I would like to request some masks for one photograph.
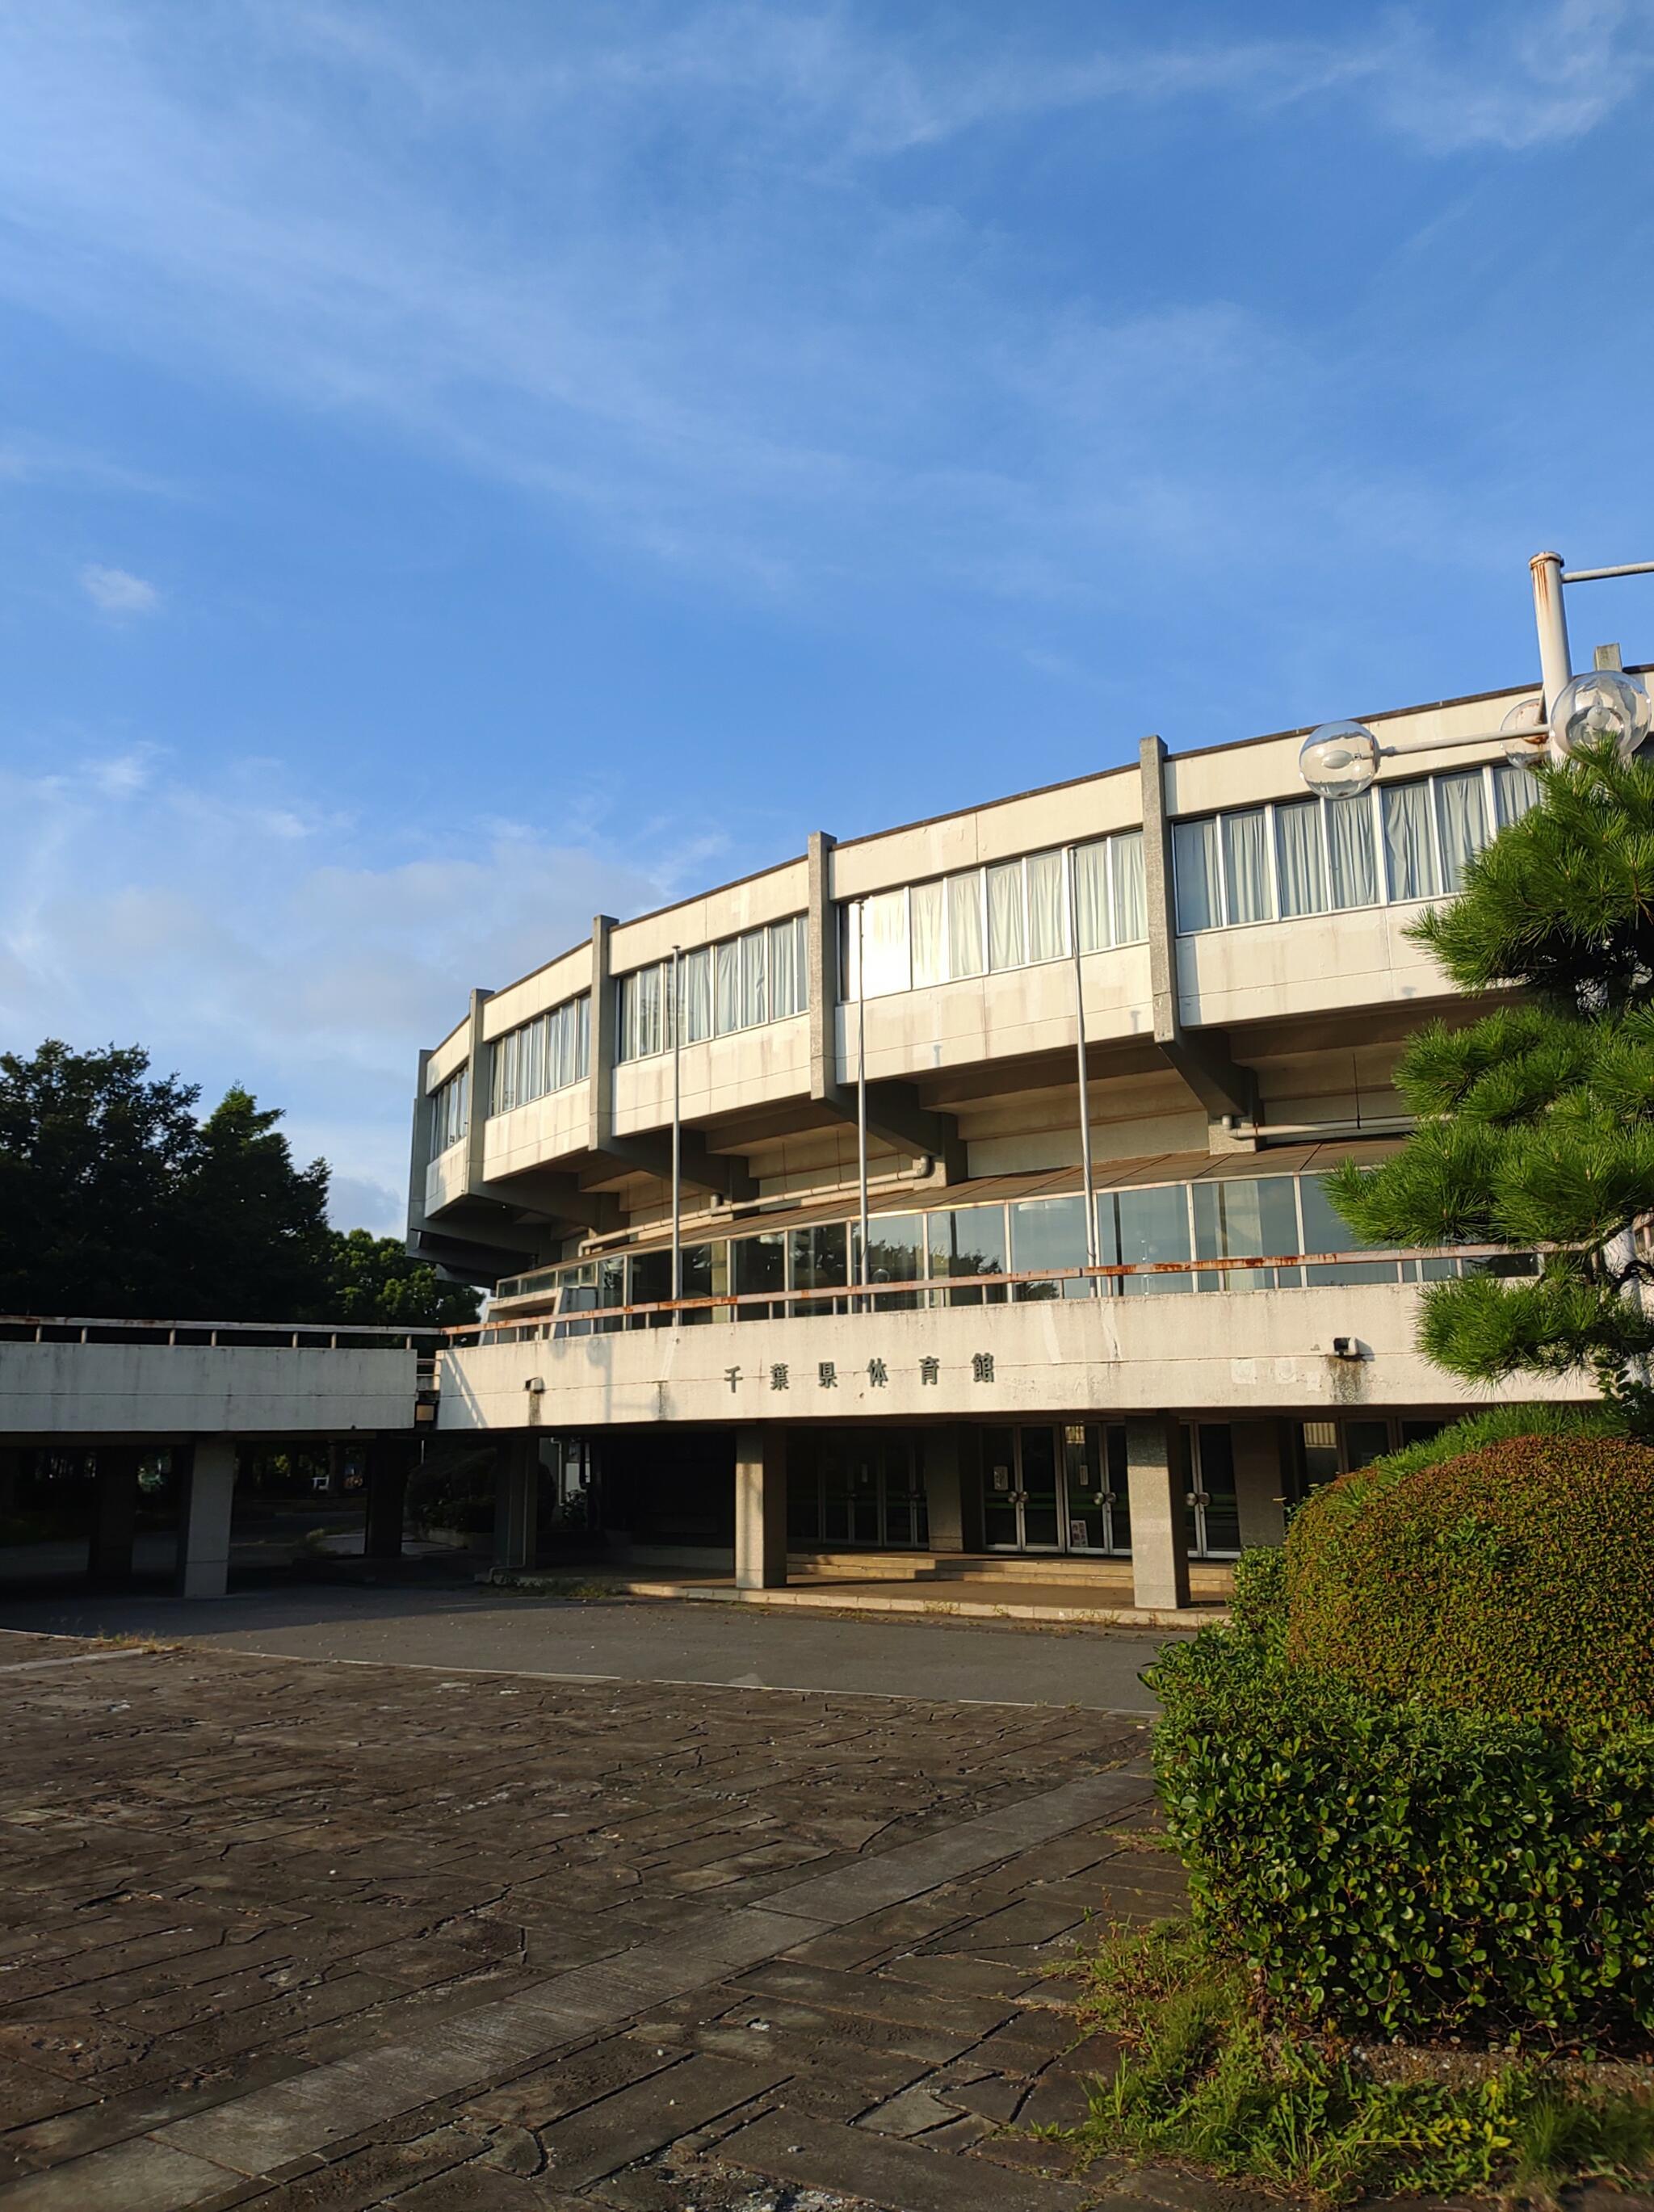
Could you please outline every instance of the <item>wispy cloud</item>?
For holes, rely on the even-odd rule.
[[[680,854],[559,842],[535,825],[454,820],[441,842],[399,831],[372,860],[361,858],[362,827],[265,763],[240,762],[204,780],[151,750],[76,758],[46,775],[0,770],[0,1034],[22,1049],[52,1034],[84,1046],[112,1040],[144,1042],[158,1064],[217,1088],[240,1079],[289,1112],[295,1143],[340,1168],[342,1206],[358,1188],[405,1191],[406,1110],[417,1050],[452,1028],[473,984],[499,987],[586,935],[594,911],[629,912],[659,904],[678,885]]]
[[[121,568],[90,562],[81,568],[79,581],[87,596],[101,613],[118,618],[147,616],[158,611],[162,598],[155,585]]]
[[[906,29],[850,5],[591,6],[457,18],[435,9],[231,5],[210,38],[179,40],[170,10],[66,0],[0,21],[0,292],[194,374],[204,366],[307,411],[368,422],[547,503],[686,575],[764,594],[904,567],[1008,596],[1069,592],[1126,529],[1145,557],[1187,558],[1248,495],[1210,428],[1272,346],[1271,382],[1251,389],[1289,434],[1259,461],[1274,514],[1311,501],[1290,428],[1346,403],[1350,362],[1336,336],[1291,346],[1221,298],[1182,301],[1161,321],[1177,351],[1152,359],[1140,313],[1073,308],[1055,334],[1045,303],[1024,297],[1007,242],[904,167],[915,151],[1015,123],[1210,106],[1256,119],[1334,98],[1359,127],[1431,155],[1557,143],[1594,129],[1636,95],[1654,64],[1654,0],[1578,0],[1497,10],[1464,34],[1418,9],[1357,18],[1312,40],[1214,36],[1156,44],[1021,21]],[[1064,347],[1090,404],[1043,412],[1030,394]],[[1177,451],[1169,445],[1166,362],[1183,402]],[[972,434],[1020,408],[1014,442]],[[110,570],[107,592],[146,591]]]

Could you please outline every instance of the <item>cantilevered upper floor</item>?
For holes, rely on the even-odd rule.
[[[1382,742],[1399,747],[1370,792],[1335,800],[1309,795],[1297,774],[1301,730],[1177,756],[1147,738],[1137,763],[842,843],[822,833],[777,866],[629,921],[598,917],[590,937],[503,989],[476,991],[456,1029],[421,1058],[410,1183],[410,1245],[454,1273],[491,1284],[557,1261],[660,1239],[670,1205],[674,1095],[686,1237],[840,1197],[856,1169],[857,1073],[865,1064],[870,1181],[876,1198],[928,1205],[953,1184],[1077,1169],[1081,1155],[1078,1039],[1083,1021],[1087,1127],[1100,1184],[1168,1156],[1216,1156],[1329,1139],[1394,1138],[1405,1125],[1389,1080],[1398,1043],[1429,1010],[1456,1018],[1450,986],[1406,931],[1423,907],[1456,890],[1465,859],[1531,802],[1532,777],[1490,736],[1527,687],[1369,718]]]

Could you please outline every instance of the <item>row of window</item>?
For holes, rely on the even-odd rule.
[[[1144,940],[1146,933],[1142,831],[1135,829],[1078,846],[1042,852],[878,893],[839,906],[840,973],[845,999],[861,996],[864,968],[867,997],[872,998],[1055,960],[1071,954],[1070,913],[1076,915],[1079,949],[1088,953]]]
[[[1323,1176],[1286,1174],[1131,1188],[1097,1194],[1098,1259],[1101,1264],[1156,1264],[1168,1272],[1128,1277],[873,1292],[878,1310],[1002,1303],[1011,1287],[1019,1301],[1108,1294],[1130,1297],[1444,1279],[1478,1263],[1450,1260],[1345,1261],[1279,1267],[1179,1272],[1177,1262],[1359,1249],[1359,1241],[1329,1204]],[[1085,1267],[1085,1198],[1077,1195],[875,1216],[870,1224],[869,1282],[943,1285],[952,1279]],[[859,1224],[833,1221],[684,1246],[680,1296],[687,1297],[851,1289],[860,1280]],[[670,1252],[617,1253],[502,1282],[500,1297],[556,1290],[559,1316],[672,1298]],[[847,1299],[715,1310],[717,1319],[751,1320],[848,1310]],[[632,1316],[631,1327],[664,1325],[667,1315]],[[713,1320],[712,1309],[684,1316],[691,1323]],[[594,1324],[605,1331],[623,1327],[617,1319]]]
[[[431,1096],[430,1158],[434,1160],[467,1134],[469,1103],[469,1067],[466,1064],[444,1081]]]
[[[1372,787],[1354,796],[1329,799],[1312,797],[1239,809],[1173,823],[1177,928],[1183,933],[1393,902],[1421,900],[1457,891],[1466,860],[1534,803],[1537,787],[1529,769],[1519,763],[1501,763]]]
[[[583,994],[511,1030],[496,1040],[490,1052],[490,1115],[499,1115],[585,1079],[588,1073],[590,1040],[590,995]]]
[[[798,1014],[807,1006],[807,953],[805,915],[800,915],[680,955],[678,976],[684,1043],[692,1043]],[[672,1045],[672,961],[667,959],[617,978],[617,1060],[626,1061],[662,1053]]]

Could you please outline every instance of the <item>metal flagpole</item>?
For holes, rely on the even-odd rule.
[[[672,950],[671,1010],[672,1061],[672,1101],[671,1153],[672,1224],[671,1295],[674,1302],[681,1297],[681,1101],[680,1066],[681,1013],[679,948],[675,945]],[[680,1325],[681,1314],[674,1305],[672,1325]]]
[[[1068,915],[1074,982],[1077,1068],[1082,1169],[1085,1212],[1085,1246],[1088,1267],[1099,1265],[1091,1130],[1089,1125],[1089,1095],[1077,882],[1077,848],[1067,848]],[[1088,1283],[1088,1295],[1096,1291],[1097,1278]]]
[[[869,1278],[868,1198],[867,1188],[867,1131],[865,1054],[865,1004],[864,927],[865,900],[858,900],[856,907],[857,953],[857,1121],[859,1200],[860,1248],[857,1279],[865,1293]],[[859,1310],[867,1310],[865,1297]]]

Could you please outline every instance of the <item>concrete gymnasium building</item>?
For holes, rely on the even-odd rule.
[[[1390,1079],[1399,1045],[1426,1017],[1472,1018],[1405,930],[1423,906],[1454,892],[1465,858],[1531,801],[1532,777],[1493,740],[1469,745],[1524,696],[1513,690],[1377,717],[1375,733],[1402,750],[1359,797],[1310,796],[1297,772],[1302,731],[1174,757],[1148,738],[1136,764],[842,843],[821,833],[781,865],[633,921],[598,917],[590,937],[503,989],[483,991],[420,1064],[410,1197],[410,1247],[495,1293],[483,1327],[456,1338],[441,1360],[441,1429],[503,1437],[502,1555],[524,1565],[556,1557],[575,1531],[621,1560],[728,1571],[751,1589],[854,1553],[1043,1561],[1046,1573],[1130,1575],[1141,1607],[1186,1604],[1189,1565],[1280,1538],[1286,1500],[1462,1411],[1469,1396],[1413,1348],[1420,1285],[1484,1258],[1357,1253],[1323,1181],[1340,1159],[1382,1160],[1408,1127]]]

